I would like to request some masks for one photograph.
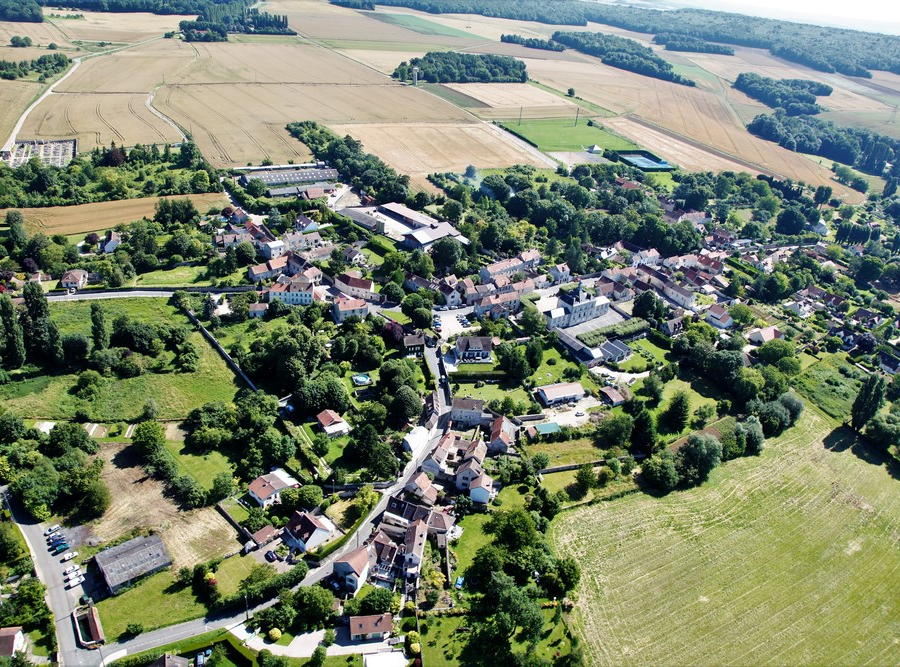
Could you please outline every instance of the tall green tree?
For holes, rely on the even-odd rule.
[[[865,379],[851,408],[851,424],[853,429],[860,432],[878,412],[884,403],[885,398],[886,384],[883,376],[872,374]]]
[[[0,296],[0,324],[2,324],[4,335],[2,357],[6,366],[12,368],[19,368],[24,364],[26,357],[23,330],[19,322],[15,307],[10,297],[4,294]]]

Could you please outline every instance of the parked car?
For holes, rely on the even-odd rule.
[[[51,548],[53,555],[58,555],[68,550],[71,546],[67,543],[63,542]]]
[[[62,562],[66,562],[71,560],[77,557],[78,556],[78,552],[77,551],[73,551],[73,552],[66,553],[62,558]]]
[[[66,589],[72,589],[77,587],[83,584],[85,580],[82,576],[78,578],[74,579],[66,584]]]
[[[72,565],[68,567],[63,571],[63,575],[68,575],[74,572],[79,569],[79,565]]]
[[[575,414],[576,417],[581,417],[585,415],[586,414],[582,411],[577,411]]]
[[[62,542],[67,541],[66,535],[61,534],[57,534],[48,539],[47,543],[51,546],[58,543]]]
[[[82,572],[81,574],[80,570],[76,569],[75,571],[66,576],[66,581],[71,581],[83,577]]]
[[[60,524],[55,524],[44,531],[44,536],[48,536],[54,533],[60,529]]]
[[[265,553],[265,559],[269,562],[273,562],[277,559],[275,552],[272,550],[270,550]]]

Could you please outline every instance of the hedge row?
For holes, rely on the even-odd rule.
[[[651,342],[664,349],[670,350],[672,345],[672,339],[656,329],[650,328],[647,333],[647,337]]]
[[[507,376],[507,372],[496,370],[491,371],[475,372],[468,371],[466,372],[457,372],[452,374],[452,380],[455,382],[472,382],[494,380],[502,379]]]
[[[495,122],[496,125],[506,131],[520,139],[530,145],[536,148],[539,148],[538,144],[533,141],[524,135],[499,122]]]
[[[222,598],[212,607],[217,610],[240,605],[245,603],[245,595],[247,604],[255,605],[273,598],[283,589],[288,589],[300,584],[310,570],[304,562],[298,562],[287,572],[275,576],[258,585],[241,592],[237,592],[229,596]]]

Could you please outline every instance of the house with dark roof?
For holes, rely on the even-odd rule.
[[[450,418],[453,423],[459,425],[470,425],[468,426],[480,425],[482,418],[484,407],[484,401],[479,399],[465,398],[453,398],[451,406],[451,414]]]
[[[114,594],[138,578],[154,573],[172,564],[172,560],[160,537],[156,534],[145,537],[136,537],[122,544],[100,551],[94,556],[94,560],[111,594]]]
[[[335,576],[345,589],[355,596],[366,581],[371,567],[375,563],[374,550],[365,545],[353,550],[333,562],[333,568]]]
[[[419,333],[416,334],[403,336],[403,347],[406,355],[414,355],[418,357],[422,356],[425,346],[425,339],[423,334]]]
[[[626,344],[617,340],[607,340],[602,342],[598,349],[602,355],[605,362],[613,362],[618,363],[626,360],[633,354],[632,349]]]
[[[389,635],[393,629],[393,620],[390,612],[385,614],[365,616],[351,616],[349,619],[349,630],[352,641],[364,641],[376,639],[378,640],[383,639]]]
[[[13,658],[17,652],[25,652],[26,648],[26,641],[22,626],[12,626],[10,627],[0,628],[0,657],[5,658]]]
[[[492,343],[491,337],[472,337],[464,336],[457,339],[455,347],[455,353],[456,357],[459,361],[472,362],[487,362],[491,361]]]
[[[332,529],[319,518],[307,512],[295,511],[285,527],[285,539],[304,552],[312,551],[327,541],[331,535]]]
[[[900,359],[884,351],[880,351],[878,354],[879,366],[881,369],[890,375],[895,375],[900,369]]]

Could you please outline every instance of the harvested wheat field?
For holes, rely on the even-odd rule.
[[[268,157],[276,161],[290,159],[300,160],[309,157],[307,149],[284,130],[286,123],[299,120],[314,120],[328,124],[371,122],[465,122],[470,117],[452,105],[422,91],[399,85],[310,85],[249,85],[232,86],[168,86],[160,90],[155,100],[155,106],[192,134],[206,157],[215,166],[241,165]],[[235,105],[232,101],[243,98],[253,100],[253,104]]]
[[[47,22],[39,23],[25,23],[0,21],[0,44],[8,45],[12,36],[30,37],[35,47],[45,47],[52,42],[61,47],[65,46],[67,41],[63,33],[52,24]],[[17,52],[25,49],[10,49]],[[22,58],[13,58],[17,61]]]
[[[18,209],[24,214],[26,226],[32,233],[39,231],[49,235],[59,234],[66,235],[82,234],[110,229],[121,223],[129,223],[145,217],[153,218],[158,197],[92,203],[65,207],[29,208]],[[201,213],[205,213],[211,206],[221,207],[228,204],[226,195],[219,193],[183,195],[164,198],[189,198]],[[5,216],[6,209],[0,209],[0,217]]]
[[[237,549],[240,545],[232,527],[212,507],[182,512],[164,493],[164,483],[148,477],[140,466],[140,458],[130,445],[103,443],[101,447],[101,455],[106,462],[102,475],[111,492],[112,504],[105,514],[93,527],[93,536],[107,543],[136,528],[155,529],[164,541],[173,560],[173,567],[190,566]]]
[[[146,106],[147,94],[107,94],[99,95],[74,93],[50,95],[29,115],[18,136],[19,140],[42,139],[47,140],[77,138],[79,151],[83,152],[115,142],[119,145],[132,146],[136,144],[170,143],[180,141],[181,136],[176,129],[152,113]]]
[[[487,118],[508,118],[515,117],[520,113],[530,118],[549,118],[575,116],[577,105],[570,101],[551,93],[531,85],[514,83],[502,84],[479,83],[455,84],[442,84],[448,88],[473,98],[486,105],[487,109],[481,108],[477,110],[478,115]]]
[[[334,52],[317,46],[300,44],[218,43],[207,44],[196,43],[188,45],[195,51],[195,61],[188,70],[178,76],[166,77],[169,84],[235,84],[239,83],[284,84],[294,83],[307,84],[382,84],[390,82],[377,71]],[[315,95],[315,91],[309,91],[309,95]]]
[[[753,136],[747,131],[741,119],[721,94],[662,81],[605,66],[596,59],[584,63],[550,62],[535,60],[527,62],[532,77],[563,92],[571,85],[580,97],[621,114],[630,114],[662,127],[688,142],[694,141],[722,152],[733,161],[755,165],[761,170],[813,184],[832,184],[830,172],[776,145]],[[631,120],[620,121],[623,126],[609,125],[636,142],[651,149],[664,150],[644,140],[636,131]],[[664,153],[665,157],[686,168],[711,169],[712,165],[693,164],[689,155],[684,157]]]
[[[47,22],[54,26],[67,37],[69,41],[133,43],[158,37],[169,31],[177,30],[179,22],[185,20],[194,20],[197,16],[171,15],[157,15],[149,13],[118,13],[62,10],[45,8],[44,12],[45,16],[52,14],[71,16],[77,14],[82,14],[84,18],[74,19],[47,18]]]
[[[366,150],[375,154],[401,173],[420,178],[416,181],[421,183],[425,175],[435,172],[462,171],[469,163],[479,168],[504,167],[516,164],[531,164],[544,167],[546,163],[513,141],[499,129],[482,123],[442,123],[426,124],[368,123],[355,125],[330,125],[331,129],[340,135],[348,134],[362,142]]]
[[[174,80],[197,60],[197,54],[190,44],[177,40],[163,40],[83,61],[76,71],[56,88],[57,93],[148,93],[162,83]]]
[[[41,84],[19,81],[1,81],[0,86],[0,97],[4,101],[0,106],[0,146],[4,143],[14,128],[22,111],[27,107],[33,98],[37,97],[42,88]]]
[[[389,76],[401,62],[408,61],[413,58],[425,56],[426,51],[418,45],[409,45],[409,50],[344,49],[339,52],[346,57]]]
[[[550,525],[556,553],[571,555],[582,565],[582,575],[573,625],[591,665],[849,665],[897,663],[900,616],[895,584],[900,578],[900,471],[898,463],[854,440],[853,435],[808,406],[799,423],[780,437],[768,440],[762,456],[739,459],[719,466],[703,486],[658,498],[640,493],[564,513]]]

